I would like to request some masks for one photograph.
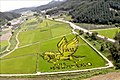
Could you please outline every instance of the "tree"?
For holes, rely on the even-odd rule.
[[[102,44],[100,50],[100,51],[104,51],[105,50],[105,46],[106,45]]]
[[[88,31],[85,35],[85,38],[89,38],[90,36],[89,32]]]
[[[115,60],[115,64],[117,68],[120,68],[120,44],[117,42],[111,45],[109,50],[110,50],[111,53],[114,60]]]
[[[120,32],[116,32],[114,39],[119,42],[120,45]]]
[[[11,26],[11,23],[9,22],[8,21],[7,26]]]
[[[85,32],[83,30],[79,30],[79,35],[81,35]]]
[[[91,36],[91,39],[96,40],[97,40],[97,37],[98,33],[97,32],[93,32]]]
[[[26,22],[28,19],[29,18],[26,18]]]
[[[118,23],[117,23],[115,23],[115,27],[117,27],[118,29],[119,25]]]
[[[34,13],[33,16],[38,17],[40,15],[38,13]]]

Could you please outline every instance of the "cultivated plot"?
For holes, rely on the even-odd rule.
[[[102,29],[94,30],[94,31],[99,33],[99,34],[109,38],[113,38],[112,39],[114,38],[116,33],[120,31],[120,29],[118,28],[113,28],[109,29]]]
[[[27,23],[23,24],[22,23],[21,31],[18,37],[18,38],[20,42],[19,47],[14,51],[8,55],[0,59],[0,65],[1,63],[0,70],[1,68],[0,73],[27,73],[46,72],[64,71],[69,70],[79,70],[91,68],[101,67],[106,66],[106,64],[107,62],[101,57],[89,46],[78,36],[75,38],[76,35],[75,35],[71,33],[71,29],[68,24],[58,22],[49,20],[46,20],[41,23],[41,24],[39,22],[39,25],[46,25],[48,26],[38,26],[34,28],[27,28],[30,27],[25,25],[27,24],[28,26],[28,23],[32,25],[38,25],[38,23],[36,24],[30,23],[34,21],[27,21]],[[45,23],[48,22],[48,24]],[[58,45],[59,43],[59,47]]]

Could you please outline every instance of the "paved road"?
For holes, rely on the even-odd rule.
[[[80,27],[81,26],[78,26],[71,22],[63,20],[64,19],[56,19],[54,20],[64,22],[70,24],[71,27],[75,30],[76,29],[81,30],[85,32],[89,32],[91,34],[93,33],[91,32],[90,31]],[[114,43],[115,41],[115,40],[108,38],[106,40]],[[105,39],[105,36],[100,35],[96,35],[100,38],[103,39]]]

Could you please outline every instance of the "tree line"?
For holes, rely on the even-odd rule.
[[[107,51],[107,53],[110,53],[114,61],[114,65],[115,65],[117,69],[120,69],[120,32],[116,32],[115,36],[114,37],[114,38],[116,42],[114,43],[109,42],[105,41],[107,40],[106,36],[104,39],[104,43],[103,40],[101,43],[101,39],[100,39],[97,37],[98,33],[96,32],[92,32],[94,33],[90,34],[87,32],[88,33],[83,34],[85,33],[81,30],[79,31],[79,35],[83,35],[84,34],[84,36],[87,40],[92,41],[94,46],[98,45],[99,44],[100,45],[99,50],[100,51],[102,52]],[[98,42],[98,44],[95,43]]]

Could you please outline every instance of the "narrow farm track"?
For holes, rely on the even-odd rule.
[[[51,40],[59,38],[65,36],[72,34],[73,33],[69,33],[67,34],[66,34],[59,36],[49,39],[45,40],[41,42],[39,41],[40,42],[33,43],[26,45],[18,47],[18,48],[22,48],[26,47],[37,44],[45,42]]]
[[[17,43],[14,49],[11,51],[1,56],[0,57],[1,58],[2,58],[10,54],[15,51],[18,47],[19,43],[20,43],[18,39],[18,36],[21,30],[20,29],[16,36],[16,39]],[[10,41],[9,44],[11,44]],[[8,48],[9,48],[9,47],[8,46]]]
[[[2,60],[8,60],[12,59],[19,58],[27,56],[35,56],[35,54],[28,54],[26,55],[22,55],[13,57],[1,59]]]
[[[10,41],[10,39],[12,36],[11,32],[10,35],[8,39],[8,44],[7,48],[3,51],[0,53],[4,53],[5,51],[9,51],[9,48],[11,44]]]

